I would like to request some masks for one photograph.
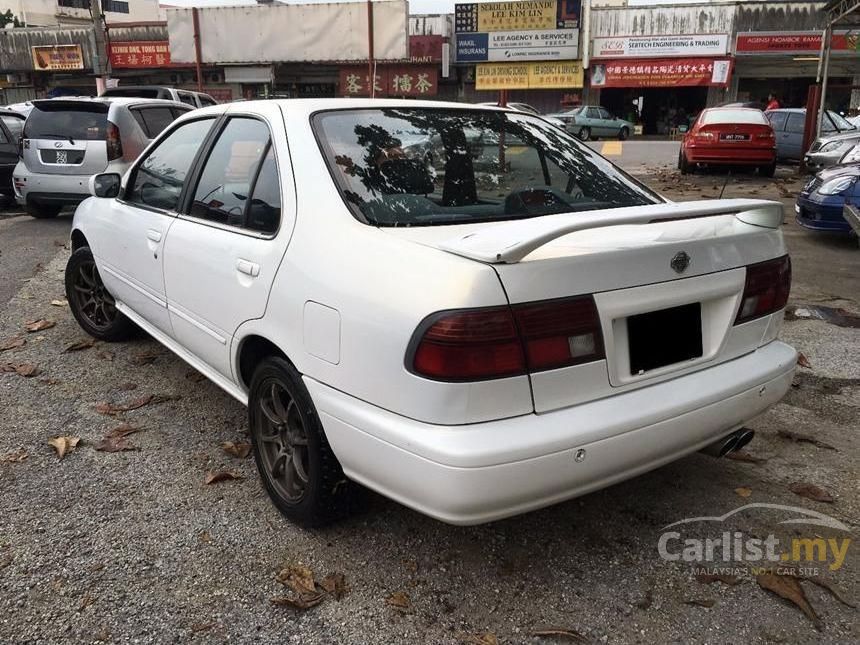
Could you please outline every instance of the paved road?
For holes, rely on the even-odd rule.
[[[680,145],[680,141],[642,141],[632,140],[623,142],[615,140],[588,142],[587,145],[631,173],[638,174],[644,174],[647,168],[661,167],[667,165],[672,166],[676,164]]]

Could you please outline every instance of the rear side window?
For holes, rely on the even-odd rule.
[[[196,103],[193,94],[186,92],[179,91],[178,94],[179,100],[183,103],[196,107]]]
[[[168,106],[160,107],[146,107],[133,109],[132,112],[136,120],[141,127],[148,138],[153,139],[165,129],[176,118],[173,110]]]
[[[2,115],[0,117],[11,135],[13,142],[18,140],[22,135],[25,119],[10,115]]]
[[[789,113],[787,120],[786,130],[791,133],[804,133],[805,114],[801,113]]]
[[[113,88],[102,93],[102,96],[129,97],[148,98],[156,99],[157,98],[163,98],[161,95],[161,91],[157,88]]]
[[[268,127],[262,122],[255,119],[238,117],[230,119],[221,133],[206,162],[195,192],[190,214],[201,219],[227,225],[271,232],[277,229],[277,218],[273,221],[273,209],[277,208],[279,217],[279,197],[274,200],[273,193],[279,196],[281,190],[272,187],[272,181],[277,182],[277,176],[274,172],[274,158],[271,154],[271,142]],[[249,207],[253,202],[252,193],[261,173],[263,177],[259,198],[261,202],[251,209],[253,220],[252,226],[248,226],[247,218]]]
[[[201,94],[199,97],[200,102],[203,107],[212,106],[218,104],[215,100],[206,95]]]
[[[782,131],[785,126],[787,118],[787,113],[781,112],[771,112],[766,114],[766,116],[770,122],[774,130],[778,131]]]
[[[107,123],[107,105],[77,105],[61,104],[46,106],[40,106],[33,109],[27,119],[24,128],[24,138],[31,139],[61,139],[88,140],[105,140]]]
[[[702,120],[702,125],[733,124],[744,124],[769,125],[769,122],[761,111],[750,109],[717,109],[705,111]]]
[[[175,210],[188,172],[196,154],[206,137],[215,119],[208,118],[182,124],[161,141],[136,168],[129,183],[125,196],[126,201],[146,206],[167,210]]]

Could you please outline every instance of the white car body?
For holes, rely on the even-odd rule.
[[[270,129],[281,184],[281,223],[274,236],[236,232],[225,226],[201,223],[188,215],[132,207],[121,199],[90,198],[77,208],[72,231],[73,248],[89,245],[104,282],[120,311],[242,403],[248,404],[250,374],[242,352],[263,340],[281,350],[301,374],[334,453],[349,478],[423,513],[453,524],[478,524],[556,503],[643,473],[714,443],[778,402],[791,386],[797,352],[776,339],[784,317],[781,310],[735,325],[749,265],[785,257],[781,204],[756,200],[669,202],[589,213],[557,214],[509,222],[405,227],[373,227],[355,219],[336,188],[311,124],[312,115],[323,110],[379,107],[472,109],[457,103],[346,99],[245,102],[202,109],[176,120],[149,149],[180,124],[212,114],[249,115],[262,119]],[[418,376],[406,365],[415,332],[433,312],[511,305],[593,293],[607,356],[601,360],[529,374],[466,382],[446,382]],[[633,375],[629,366],[627,321],[629,316],[690,303],[702,303],[702,356]],[[691,260],[681,276],[670,264],[682,251]]]

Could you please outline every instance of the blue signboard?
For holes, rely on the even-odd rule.
[[[488,60],[488,43],[489,41],[487,33],[472,33],[468,34],[456,34],[456,60],[459,62],[480,62]]]

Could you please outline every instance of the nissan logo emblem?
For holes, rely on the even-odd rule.
[[[682,251],[676,254],[672,259],[670,263],[671,268],[677,273],[683,273],[688,267],[690,263],[690,256],[686,252]]]

